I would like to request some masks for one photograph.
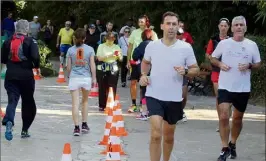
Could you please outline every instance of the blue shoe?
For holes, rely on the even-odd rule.
[[[6,124],[6,129],[5,136],[6,140],[11,141],[13,139],[12,128],[13,125],[11,121],[8,121]]]

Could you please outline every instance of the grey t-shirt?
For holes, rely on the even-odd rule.
[[[76,45],[71,47],[68,49],[66,57],[71,59],[72,69],[71,68],[70,78],[75,78],[80,77],[82,78],[87,77],[91,77],[90,61],[90,57],[95,55],[94,49],[91,47],[85,44],[82,45],[78,47]]]
[[[29,23],[29,36],[35,38],[33,39],[38,39],[38,36],[41,26],[39,22],[36,23],[32,21],[32,22]]]

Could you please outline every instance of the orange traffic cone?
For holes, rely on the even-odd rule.
[[[66,82],[65,78],[64,77],[64,73],[62,64],[60,64],[59,74],[58,77],[57,81],[58,83],[62,83]]]
[[[110,87],[108,93],[108,95],[106,107],[104,113],[108,114],[109,110],[113,110],[115,104],[114,100],[113,89],[114,88]]]
[[[106,108],[110,109],[106,111],[108,111],[108,114],[106,118],[106,122],[104,135],[102,141],[98,144],[101,145],[106,145],[108,144],[108,140],[111,127],[113,119],[113,113],[114,103],[114,99],[113,95],[112,88],[110,88],[109,91],[107,103],[107,107]]]
[[[118,136],[127,136],[128,134],[124,126],[124,119],[122,113],[121,105],[119,101],[119,97],[120,96],[116,95],[115,105],[117,106],[114,107],[115,111],[113,113],[114,117],[113,115],[113,122],[116,122],[117,130],[117,132],[116,130]]]
[[[119,152],[107,152],[106,157],[106,161],[121,161],[121,158]]]
[[[98,97],[98,83],[96,83],[95,86],[93,86],[89,94],[90,97]]]
[[[72,161],[71,151],[71,147],[69,143],[66,143],[64,146],[63,154],[61,160],[62,161]]]
[[[112,149],[111,152],[117,152],[121,155],[126,155],[124,151],[122,149],[121,145],[121,141],[119,137],[117,136],[116,129],[116,123],[113,122],[112,125],[110,132],[110,134],[107,146],[106,145],[106,150],[101,152],[101,154],[106,154],[111,151],[109,150]]]
[[[4,118],[5,114],[4,111],[3,113],[1,107],[0,110],[0,117]]]
[[[34,68],[33,71],[35,81],[36,80],[40,80],[41,78],[39,74],[37,74],[37,70],[39,69]]]

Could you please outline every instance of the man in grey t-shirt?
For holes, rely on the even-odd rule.
[[[38,21],[38,16],[34,16],[33,19],[33,21],[29,23],[29,37],[31,37],[35,39],[36,40],[38,39],[38,35],[40,31],[41,27],[40,23]]]
[[[172,12],[166,12],[163,16],[161,27],[163,31],[163,38],[149,43],[146,48],[144,57],[141,64],[141,71],[142,75],[140,81],[141,86],[147,86],[146,96],[147,106],[149,112],[151,127],[150,156],[151,156],[150,160],[155,161],[160,161],[161,155],[161,141],[163,136],[163,161],[169,161],[174,143],[174,135],[177,121],[181,120],[183,118],[182,97],[182,89],[183,77],[187,76],[191,77],[195,76],[199,73],[199,69],[197,63],[193,50],[190,44],[176,39],[176,35],[178,28],[178,15]],[[150,77],[146,76],[151,68]],[[184,69],[186,65],[189,69]]]

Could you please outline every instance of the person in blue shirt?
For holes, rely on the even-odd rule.
[[[9,39],[14,33],[15,29],[14,22],[12,18],[12,14],[13,15],[10,11],[8,14],[8,17],[5,18],[2,23],[2,31],[3,31],[5,36]]]

